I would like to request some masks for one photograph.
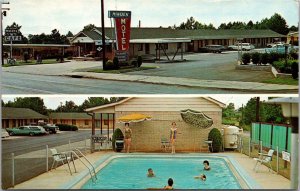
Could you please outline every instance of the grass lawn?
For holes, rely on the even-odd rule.
[[[153,69],[155,69],[159,67],[149,66],[141,66],[143,67],[135,68],[127,68],[116,70],[105,70],[105,71],[102,69],[95,69],[89,70],[86,72],[102,73],[108,73],[117,74],[130,72],[139,71]]]
[[[284,78],[273,78],[275,79],[271,79],[262,81],[263,83],[276,84],[292,85],[298,85],[298,80],[297,80],[290,78],[282,79]]]
[[[17,66],[30,65],[37,65],[36,61],[34,60],[29,60],[27,63],[23,61],[16,61],[16,64],[13,65],[7,64],[2,65],[5,67]],[[43,59],[41,64],[52,64],[61,63],[55,60],[57,59],[45,59],[44,61]]]

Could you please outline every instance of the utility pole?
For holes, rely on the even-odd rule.
[[[259,112],[260,108],[260,104],[259,106],[260,102],[260,97],[256,97],[256,122],[260,122]]]
[[[102,49],[103,53],[102,51],[103,55],[103,70],[106,70],[106,50],[105,35],[105,29],[104,14],[104,0],[101,0],[101,15],[102,31]]]
[[[0,0],[0,12],[1,10],[0,19],[0,23],[1,21],[0,26],[0,47],[1,45],[0,50],[0,55],[1,65],[5,64],[4,63],[3,56],[3,31],[2,33],[3,29],[3,19],[2,4],[9,4],[9,2],[5,0]]]

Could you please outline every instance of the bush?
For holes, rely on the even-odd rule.
[[[299,65],[298,61],[293,61],[291,65],[291,71],[293,79],[298,79]]]
[[[109,60],[106,62],[105,69],[110,70],[114,70],[115,68],[114,64],[112,60]]]
[[[299,56],[298,53],[293,51],[293,52],[290,53],[290,57],[295,60],[298,60]]]
[[[137,61],[138,67],[140,67],[141,66],[143,61],[141,56],[138,56]]]
[[[242,62],[245,64],[243,65],[248,65],[250,63],[251,55],[248,53],[244,53],[242,56]]]
[[[261,54],[257,52],[256,52],[252,54],[252,60],[253,64],[257,64],[255,65],[260,64],[260,60]]]
[[[269,55],[269,60],[270,64],[271,64],[276,61],[278,61],[283,58],[285,58],[285,54],[281,54],[276,52],[271,52]]]
[[[265,65],[268,63],[269,63],[269,54],[268,53],[265,53],[261,54],[260,62]]]
[[[124,139],[124,136],[122,132],[118,127],[117,130],[116,128],[112,136],[112,146],[114,151],[120,152],[121,150],[120,149],[116,149],[115,146],[116,139]]]
[[[78,129],[78,127],[73,125],[63,124],[56,124],[56,126],[58,126],[60,131],[77,131]]]
[[[119,69],[120,68],[119,63],[118,57],[114,57],[113,62],[114,67],[115,69]]]
[[[209,133],[208,136],[208,140],[211,140],[212,142],[212,148],[210,148],[210,152],[220,152],[222,147],[222,137],[221,133],[217,128],[213,128]]]

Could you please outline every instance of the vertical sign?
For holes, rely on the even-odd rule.
[[[128,61],[129,57],[129,51],[130,37],[131,17],[131,12],[129,11],[109,11],[108,16],[110,18],[114,18],[115,27],[116,45],[117,45],[116,48],[117,49],[116,53],[116,57],[118,57],[119,61]]]

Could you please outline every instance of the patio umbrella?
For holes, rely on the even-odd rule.
[[[140,122],[147,120],[151,120],[153,118],[150,116],[138,113],[133,113],[135,114],[131,114],[123,116],[117,119],[119,123],[125,123]]]
[[[213,123],[213,119],[207,116],[202,112],[195,111],[190,109],[186,109],[181,111],[181,116],[183,120],[187,123],[192,125],[196,127],[205,128],[207,128],[211,127]]]

